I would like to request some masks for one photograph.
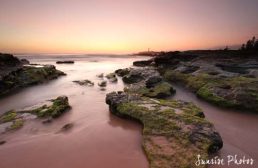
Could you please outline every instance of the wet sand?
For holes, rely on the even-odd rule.
[[[68,75],[41,85],[30,87],[22,90],[15,94],[10,95],[4,98],[0,99],[0,113],[13,109],[22,108],[36,104],[48,99],[54,98],[60,95],[67,95],[72,109],[60,118],[47,125],[43,125],[40,121],[36,120],[26,122],[24,127],[14,133],[0,135],[0,140],[4,140],[8,142],[0,147],[0,168],[47,168],[72,168],[70,167],[83,168],[87,167],[94,168],[112,168],[116,167],[131,168],[148,168],[148,163],[141,146],[141,133],[142,129],[140,125],[131,121],[127,121],[116,117],[109,113],[108,107],[105,103],[105,94],[111,91],[123,89],[123,84],[120,79],[117,84],[108,83],[107,91],[101,91],[97,85],[100,80],[95,76],[100,73],[109,73],[119,68],[123,68],[131,66],[133,61],[143,59],[142,57],[136,58],[128,58],[98,57],[94,58],[77,58],[74,65],[56,65],[57,69],[64,71]],[[82,80],[87,79],[91,80],[96,83],[94,87],[81,86],[71,82],[74,80]],[[29,60],[33,63],[42,63],[55,64],[56,59],[47,58],[49,59],[35,59]],[[57,133],[63,125],[69,123],[74,123],[74,127],[67,132],[61,133]]]
[[[243,156],[254,159],[254,165],[242,165],[244,164],[238,166],[234,164],[227,165],[223,166],[219,165],[214,165],[210,166],[211,168],[228,167],[233,168],[238,167],[245,168],[258,167],[258,144],[257,146],[258,138],[257,130],[258,126],[258,115],[253,113],[243,111],[231,110],[217,107],[198,98],[192,93],[188,90],[182,87],[178,84],[173,85],[176,90],[176,95],[172,98],[179,99],[193,102],[203,110],[207,119],[213,123],[218,131],[222,137],[224,145],[222,149],[216,155],[211,157],[219,156],[217,157],[222,158],[227,162],[227,155],[238,155],[238,158],[243,158]]]

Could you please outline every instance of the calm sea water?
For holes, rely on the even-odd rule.
[[[148,168],[148,163],[141,146],[141,126],[136,123],[118,118],[110,114],[108,107],[105,103],[105,94],[114,91],[123,90],[123,84],[120,78],[118,83],[108,83],[106,91],[101,91],[97,84],[101,80],[95,76],[101,73],[110,73],[119,68],[123,68],[131,66],[133,61],[145,59],[145,57],[136,57],[122,56],[118,57],[108,56],[86,56],[88,57],[76,56],[71,58],[58,56],[39,56],[37,57],[32,56],[26,57],[31,63],[50,64],[55,64],[56,60],[70,59],[75,60],[75,64],[62,64],[56,65],[56,68],[68,74],[67,75],[47,83],[23,89],[17,93],[8,96],[0,100],[0,114],[11,109],[17,109],[33,105],[52,98],[62,95],[68,96],[72,109],[62,117],[47,125],[42,124],[40,121],[28,121],[23,128],[14,133],[4,135],[0,135],[0,140],[7,140],[6,144],[0,147],[0,168],[57,168],[83,168],[87,167],[92,168],[112,168],[116,167],[127,168]],[[94,87],[79,86],[71,81],[75,80],[82,80],[89,79],[95,83]],[[65,133],[57,133],[60,128],[67,123],[74,123],[74,127],[69,131]]]
[[[36,120],[27,122],[23,128],[14,133],[0,135],[0,140],[7,140],[6,144],[0,146],[0,168],[69,168],[73,167],[80,168],[148,168],[148,163],[141,146],[141,126],[136,123],[118,118],[110,114],[108,107],[105,103],[105,97],[106,93],[113,91],[123,90],[123,84],[120,78],[117,84],[112,83],[108,83],[106,91],[101,91],[97,84],[101,80],[95,76],[101,73],[109,73],[119,68],[125,68],[131,66],[133,61],[137,60],[148,59],[147,57],[111,56],[75,56],[67,55],[64,57],[60,55],[42,55],[25,57],[31,61],[31,63],[54,64],[58,60],[75,60],[75,64],[62,64],[56,65],[57,69],[64,71],[68,75],[44,84],[23,89],[19,92],[0,99],[0,113],[13,109],[24,108],[61,95],[68,95],[72,109],[62,117],[47,125],[43,125],[40,121]],[[258,124],[258,115],[242,111],[229,110],[216,107],[208,103],[197,98],[194,94],[178,85],[174,85],[177,92],[174,98],[193,102],[203,109],[206,116],[215,126],[222,136],[224,143],[224,147],[217,155],[221,158],[227,159],[227,155],[236,155],[240,158],[244,156],[255,159],[255,165],[241,165],[240,167],[258,167],[256,162],[258,161],[258,136],[257,132]],[[82,80],[89,79],[95,83],[94,87],[79,86],[71,81],[75,80]],[[67,123],[74,123],[74,127],[69,131],[65,133],[57,133],[60,128]],[[239,167],[235,165],[230,164],[229,168]],[[213,168],[222,166],[209,166]]]

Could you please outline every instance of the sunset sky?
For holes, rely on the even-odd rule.
[[[116,53],[130,53],[149,49],[157,51],[199,49],[213,48],[218,46],[222,46],[240,44],[250,38],[254,35],[258,36],[258,0],[0,0],[0,52],[21,53]]]

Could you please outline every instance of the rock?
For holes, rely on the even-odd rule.
[[[44,121],[47,122],[55,118],[59,117],[70,109],[71,107],[69,104],[68,97],[66,96],[60,96],[55,99],[50,100],[51,103],[50,104],[46,102],[47,103],[45,103],[39,107],[32,109],[26,109],[22,111],[17,112],[17,114],[21,114],[28,113],[33,114],[40,118],[46,118],[48,119]]]
[[[94,86],[94,82],[91,81],[86,79],[87,80],[78,80],[72,82],[79,84],[80,85],[90,86]]]
[[[179,68],[175,69],[178,71],[185,74],[189,74],[194,72],[198,70],[200,67],[196,66],[192,66],[191,65],[187,66],[183,66]]]
[[[104,73],[100,73],[102,74],[98,74],[97,77],[99,78],[103,78],[104,77]]]
[[[64,96],[60,96],[55,99],[50,100],[50,103],[47,102],[42,105],[24,109],[16,111],[12,110],[5,113],[1,116],[0,117],[0,133],[3,133],[10,130],[15,130],[21,128],[27,120],[30,120],[38,118],[48,118],[41,123],[45,123],[44,124],[52,122],[52,119],[59,117],[71,108],[68,101],[68,97]]]
[[[31,63],[26,59],[21,59],[20,62],[21,60],[22,64],[26,65]]]
[[[53,121],[52,117],[50,117],[47,119],[42,121],[43,124],[48,124],[52,122]]]
[[[116,78],[116,74],[114,73],[110,73],[105,76],[108,80],[109,79]]]
[[[138,91],[138,93],[142,94],[144,96],[154,98],[166,98],[172,96],[175,92],[175,91],[171,85],[169,83],[165,82],[162,82],[158,84],[151,88],[143,88]]]
[[[250,70],[249,75],[254,76],[256,78],[258,78],[258,70],[252,69],[254,70]]]
[[[129,74],[130,70],[129,68],[124,68],[126,69],[119,69],[114,72],[119,76],[122,77],[128,74]]]
[[[114,83],[118,81],[117,77],[116,79],[116,74],[115,73],[111,73],[107,75],[106,74],[106,78],[111,82]]]
[[[130,73],[122,78],[122,79],[124,83],[130,84],[137,83],[143,80],[144,80],[144,74],[143,76],[144,70],[137,69],[133,69],[129,72]]]
[[[6,141],[0,141],[0,145],[2,145],[6,143]]]
[[[101,87],[106,87],[107,85],[107,81],[101,81],[101,82],[97,84]]]
[[[134,85],[131,85],[125,89],[125,92],[130,93],[137,94],[139,95],[148,97],[153,98],[166,98],[171,96],[176,92],[173,88],[169,83],[163,81],[157,84],[153,87],[151,87],[149,88],[143,85],[138,83]]]
[[[143,125],[143,147],[150,163],[150,167],[162,168],[169,167],[198,167],[195,165],[196,159],[196,153],[201,153],[203,158],[208,160],[208,155],[217,151],[222,148],[223,142],[219,134],[211,123],[206,120],[201,110],[193,104],[177,100],[166,100],[145,98],[137,96],[133,94],[121,92],[117,93],[113,92],[106,95],[106,102],[109,106],[111,112],[120,117],[136,120]]]
[[[22,63],[18,58],[13,56],[14,55],[8,54],[6,54],[0,53],[0,65],[1,69],[3,67],[13,67],[17,66],[22,65]]]
[[[56,64],[74,64],[74,61],[70,60],[67,60],[63,61],[57,61]]]
[[[5,75],[0,78],[0,95],[4,95],[10,92],[19,88],[22,88],[33,85],[46,82],[50,80],[55,79],[61,76],[65,75],[66,74],[56,69],[55,66],[51,65],[43,65],[41,66],[22,66],[17,69],[14,70]]]
[[[109,79],[110,82],[115,83],[119,80],[115,77],[116,78],[113,78]]]
[[[171,67],[172,66],[174,66],[181,62],[181,61],[186,62],[190,61],[198,57],[197,55],[187,54],[189,53],[183,53],[176,51],[174,52],[169,52],[163,53],[158,56],[154,58],[155,65],[160,66],[162,65],[165,66],[167,65]]]
[[[145,83],[146,87],[149,88],[153,87],[157,84],[162,81],[162,77],[158,75],[159,76],[153,76],[147,79]]]
[[[243,109],[251,111],[258,112],[258,79],[255,74],[257,70],[258,66],[257,59],[250,57],[240,57],[229,55],[219,55],[214,51],[210,51],[198,57],[187,62],[179,62],[176,66],[176,68],[171,68],[168,63],[167,67],[162,66],[158,66],[159,71],[162,71],[162,74],[166,80],[179,83],[191,89],[198,97],[203,99],[218,106],[226,107],[231,108]],[[211,56],[212,53],[215,56]]]
[[[62,127],[60,131],[62,131],[62,132],[70,130],[74,125],[73,123],[69,123],[67,124],[66,124]]]
[[[134,66],[142,67],[149,66],[152,64],[153,60],[154,59],[151,59],[149,60],[135,61],[133,63]]]

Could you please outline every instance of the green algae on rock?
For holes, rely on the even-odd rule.
[[[175,82],[180,82],[185,85],[191,89],[196,93],[198,97],[215,104],[219,106],[225,107],[238,108],[245,109],[258,112],[258,101],[257,97],[258,93],[258,78],[253,78],[242,76],[224,77],[220,77],[204,73],[196,74],[195,75],[189,74],[185,74],[172,70],[167,70],[164,76],[166,79]]]
[[[175,91],[171,85],[163,80],[163,79],[154,68],[142,68],[140,69],[131,69],[127,75],[123,77],[124,82],[128,84],[129,83],[130,85],[124,89],[126,92],[131,93],[135,93],[139,94],[143,96],[154,98],[165,98],[171,96],[175,93]]]
[[[140,85],[135,87],[133,86],[130,87],[126,89],[125,88],[126,92],[130,92],[132,93],[134,92],[142,95],[147,97],[154,98],[165,98],[171,96],[175,93],[175,91],[171,85],[169,83],[165,82],[160,82],[153,87],[149,88],[145,86],[140,86]]]
[[[86,79],[87,80],[76,80],[72,82],[76,83],[80,85],[89,86],[94,86],[94,82],[91,81]]]
[[[14,130],[22,127],[25,121],[30,119],[41,118],[55,118],[59,117],[71,108],[69,104],[68,99],[66,96],[60,96],[55,99],[53,99],[47,102],[43,103],[43,105],[38,105],[34,107],[31,107],[15,111],[15,110],[10,111],[5,113],[1,116],[0,117],[0,127],[1,125],[6,128],[4,131],[5,133],[5,130]]]
[[[191,103],[175,100],[171,100],[153,99],[136,95],[132,95],[122,92],[113,92],[106,95],[106,102],[109,106],[112,113],[118,116],[136,120],[143,124],[143,147],[149,160],[151,168],[169,168],[173,167],[177,168],[188,167],[199,167],[195,165],[197,154],[201,154],[206,160],[209,154],[213,153],[219,150],[223,145],[222,139],[211,123],[205,120],[203,112],[197,107]]]
[[[4,76],[0,79],[0,95],[3,95],[8,93],[16,89],[25,87],[45,82],[54,79],[58,78],[58,77],[66,74],[56,69],[55,66],[51,65],[43,65],[41,66],[23,66],[20,68],[14,71],[12,71],[8,74]]]

